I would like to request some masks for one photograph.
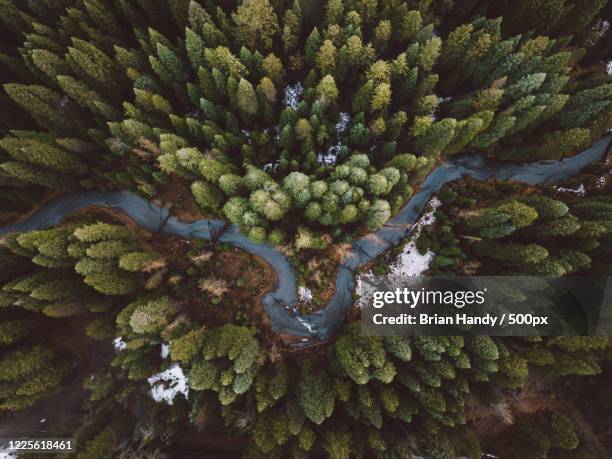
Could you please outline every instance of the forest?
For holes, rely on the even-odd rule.
[[[321,311],[337,291],[336,274],[359,238],[372,238],[418,194],[430,173],[473,154],[501,169],[535,163],[563,168],[568,160],[608,138],[604,155],[562,183],[527,184],[511,177],[485,180],[462,176],[439,189],[429,224],[407,228],[401,242],[354,272],[386,274],[407,248],[429,257],[421,274],[455,276],[610,276],[612,272],[612,140],[612,1],[593,0],[0,0],[0,420],[0,438],[18,430],[19,435],[77,438],[77,459],[239,458],[524,458],[598,459],[612,456],[612,338],[607,336],[456,336],[374,337],[361,334],[357,301],[328,339],[320,340],[279,330],[264,299],[283,281],[260,251],[272,250],[291,264],[298,292],[297,305],[282,305],[292,316]],[[160,210],[160,225],[146,229],[116,205],[88,205],[23,231],[11,230],[65,197],[106,196],[128,193]],[[196,225],[182,238],[165,230],[177,222]],[[229,236],[244,235],[247,242],[231,243]],[[19,457],[71,457],[22,453]]]

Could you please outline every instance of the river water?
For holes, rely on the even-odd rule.
[[[278,332],[315,340],[327,339],[343,321],[346,314],[353,307],[353,293],[355,285],[355,270],[400,242],[407,234],[429,200],[446,183],[468,176],[484,181],[492,178],[518,181],[529,184],[557,184],[578,173],[588,164],[603,158],[612,139],[609,135],[580,154],[562,160],[520,164],[501,163],[489,160],[477,155],[463,155],[447,159],[431,172],[422,185],[397,215],[378,231],[353,242],[351,250],[337,269],[335,294],[324,308],[310,315],[300,315],[294,311],[297,300],[297,277],[289,259],[274,246],[252,242],[233,224],[218,239],[262,258],[272,266],[278,277],[277,288],[263,297],[262,302],[273,329]],[[184,223],[168,215],[170,210],[162,208],[128,191],[77,191],[62,195],[39,209],[27,219],[15,224],[0,228],[0,235],[9,233],[47,228],[59,224],[64,217],[81,208],[93,205],[110,207],[122,210],[144,229],[165,236],[209,239],[222,230],[225,221],[204,219],[191,223]]]

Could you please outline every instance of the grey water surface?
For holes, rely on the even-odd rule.
[[[276,289],[263,297],[262,302],[274,330],[309,339],[327,339],[342,322],[347,312],[352,308],[355,283],[354,271],[360,266],[370,261],[401,241],[407,234],[432,196],[446,183],[468,176],[483,181],[493,178],[518,181],[529,184],[552,184],[559,183],[578,173],[588,164],[603,158],[612,138],[608,136],[576,156],[556,161],[542,161],[537,163],[511,164],[492,161],[477,155],[463,155],[447,159],[430,173],[420,188],[397,215],[378,231],[353,242],[352,249],[338,267],[335,294],[324,308],[310,315],[302,315],[296,312],[297,294],[297,278],[290,261],[278,248],[264,243],[255,243],[242,234],[233,224],[218,239],[262,258],[273,267],[278,277]],[[64,217],[81,208],[94,205],[120,209],[128,215],[141,227],[164,236],[210,239],[224,228],[225,221],[204,219],[191,223],[184,223],[173,217],[169,217],[169,210],[162,208],[128,191],[77,191],[60,196],[39,209],[32,216],[21,222],[0,228],[0,235],[46,228],[59,224]]]

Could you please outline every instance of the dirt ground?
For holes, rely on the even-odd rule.
[[[171,215],[176,216],[181,222],[190,223],[203,218],[214,218],[214,216],[203,214],[194,198],[188,185],[184,180],[179,177],[172,175],[170,182],[162,187],[158,194],[152,200],[164,206],[171,206]]]

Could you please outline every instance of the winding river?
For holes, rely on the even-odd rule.
[[[556,161],[546,161],[519,165],[494,162],[477,155],[462,155],[446,160],[429,174],[417,193],[413,195],[403,209],[382,228],[376,232],[353,242],[351,250],[337,269],[335,294],[324,308],[310,315],[301,315],[295,312],[294,306],[297,302],[297,278],[289,259],[274,246],[252,242],[233,225],[222,234],[219,240],[245,250],[266,260],[278,274],[277,288],[263,297],[262,302],[274,330],[309,339],[326,339],[341,323],[353,304],[352,296],[355,285],[355,270],[400,242],[406,235],[428,201],[444,184],[468,175],[482,182],[492,178],[518,181],[529,184],[552,184],[559,183],[578,173],[588,164],[603,158],[612,140],[612,136],[608,136],[576,156]],[[224,221],[203,219],[192,223],[184,223],[173,217],[169,217],[169,210],[158,206],[128,191],[77,191],[60,196],[39,209],[27,219],[16,224],[0,228],[0,234],[47,228],[59,224],[64,217],[81,208],[93,205],[120,209],[132,218],[140,227],[163,236],[210,239],[224,228]]]

